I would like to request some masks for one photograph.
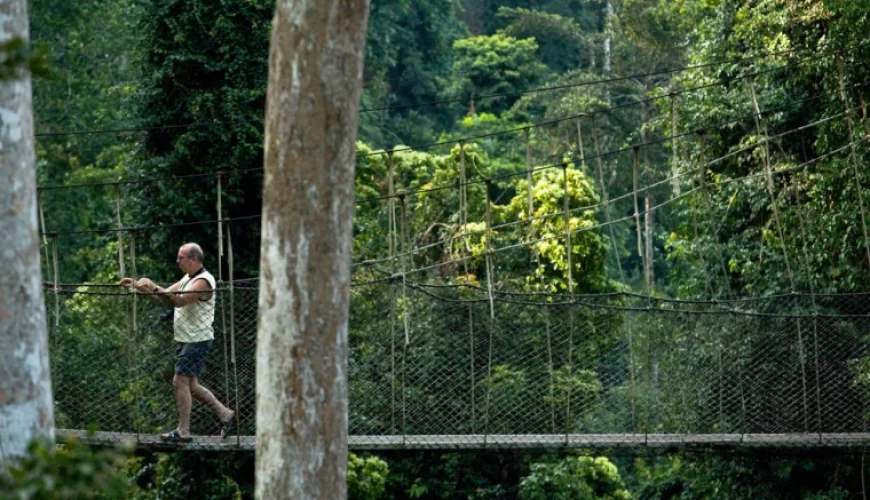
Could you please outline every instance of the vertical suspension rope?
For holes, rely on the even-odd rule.
[[[556,423],[555,419],[556,415],[556,403],[554,397],[555,383],[555,379],[552,343],[552,331],[550,317],[550,304],[545,300],[543,311],[544,315],[547,357],[549,374],[549,385],[548,390],[550,405],[550,428],[552,433],[556,434]]]
[[[724,289],[726,297],[730,299],[731,292],[728,272],[713,220],[712,208],[707,191],[706,182],[705,142],[704,137],[706,132],[702,129],[697,130],[699,158],[698,178],[701,198],[706,208],[710,237],[714,247],[715,253],[723,274]],[[746,412],[747,414],[746,399],[742,362],[738,362],[738,382],[741,404],[741,434],[745,432]],[[722,343],[720,331],[719,340],[719,368],[720,388],[719,392],[720,404],[720,414],[723,404],[724,395],[723,370],[721,360]],[[693,203],[692,212],[692,223],[696,242],[699,241],[696,212],[697,205]],[[707,288],[712,296],[713,288],[712,283],[707,273],[703,273],[705,277]],[[706,267],[702,249],[698,246],[698,251],[702,266]],[[743,352],[742,343],[740,343],[740,357]],[[693,202],[696,198],[693,194]]]
[[[58,235],[54,234],[51,239],[53,262],[53,279],[54,301],[55,305],[54,312],[54,334],[53,336],[54,352],[58,353],[58,339],[60,328],[60,308],[59,293],[60,289],[59,284],[59,271],[57,243]],[[57,355],[49,357],[53,376],[57,377],[56,362]]]
[[[593,136],[596,160],[597,164],[597,175],[602,194],[602,204],[604,211],[606,224],[609,230],[612,247],[623,287],[623,291],[627,291],[627,285],[617,245],[617,241],[613,227],[610,210],[609,197],[607,186],[604,178],[598,131],[594,121],[594,115],[590,115],[593,128]]]
[[[805,215],[800,199],[799,184],[796,175],[794,181],[797,210],[802,237],[802,246],[805,263],[808,287],[809,287],[813,312],[813,317],[812,324],[814,341],[816,409],[817,426],[820,440],[822,431],[821,404],[820,375],[818,353],[818,321],[819,311],[815,293],[815,285],[813,277],[811,262],[808,251],[808,235],[810,234],[806,225]],[[804,144],[804,134],[801,135],[804,158],[804,175],[809,179],[809,165]]]
[[[651,306],[650,298],[654,283],[653,239],[652,241],[654,218],[654,209],[649,208],[655,205],[654,200],[651,200],[651,195],[649,187],[652,175],[649,157],[649,145],[643,149],[643,172],[648,181],[643,188],[644,204],[644,236],[645,240],[644,249],[645,254],[644,263],[644,276],[647,288],[648,306]],[[645,129],[645,125],[649,123],[649,111],[647,101],[642,101],[642,123],[640,129],[640,136],[642,145],[646,145],[647,141],[647,137]],[[649,85],[645,78],[644,85],[645,90],[649,88]]]
[[[467,189],[466,166],[466,161],[465,142],[461,140],[460,145],[459,184],[459,224],[461,233],[460,246],[460,252],[462,259],[464,272],[467,278],[468,272],[467,263],[465,258],[467,239],[466,233],[467,217]]]
[[[387,201],[388,209],[388,246],[390,257],[391,274],[395,274],[396,262],[397,233],[396,214],[396,197],[394,181],[393,150],[388,150],[387,155],[388,179],[388,197]]]
[[[862,111],[861,121],[865,128],[865,135],[870,135],[870,121],[868,121],[868,107],[864,97],[862,93],[858,93],[859,101],[860,99],[860,104]]]
[[[651,307],[650,286],[646,270],[648,265],[647,258],[644,248],[639,207],[639,190],[638,186],[639,182],[639,157],[640,145],[633,145],[633,165],[632,169],[633,185],[634,216],[636,231],[636,236],[640,268],[639,270],[644,276],[645,287],[648,307]]]
[[[644,187],[644,255],[644,276],[646,289],[648,300],[652,293],[654,280],[653,269],[654,264],[653,249],[653,231],[652,227],[653,223],[653,209],[650,208],[650,196],[648,187]]]
[[[728,276],[728,271],[714,225],[712,207],[707,190],[706,183],[705,143],[704,136],[705,132],[703,129],[699,129],[697,134],[699,143],[699,176],[701,193],[701,197],[704,203],[707,214],[707,221],[709,228],[711,237],[718,261],[723,273],[723,280],[725,285],[726,297],[730,298],[731,294],[730,284]]]
[[[390,395],[391,432],[395,433],[397,428],[396,423],[395,393],[396,389],[396,365],[395,361],[396,351],[395,341],[396,329],[396,318],[397,310],[395,284],[391,280],[390,285],[390,338],[391,360]]]
[[[411,254],[410,230],[406,202],[406,197],[405,193],[399,194],[400,207],[402,242],[401,240],[403,257],[401,261],[402,267],[401,271],[403,280],[402,296],[405,307],[403,312],[404,320],[404,339],[405,345],[409,345],[410,341],[410,308],[407,297],[407,279],[406,275],[409,264],[413,265],[413,262],[407,262],[412,258]]]
[[[37,189],[37,193],[39,216],[39,220],[41,228],[41,232],[43,245],[48,246],[48,242],[46,234],[47,230],[45,224],[44,208],[43,204],[42,189]]]
[[[48,231],[45,224],[44,209],[43,205],[42,190],[38,188],[37,195],[39,216],[40,232],[42,239],[42,247],[44,255],[42,258],[41,269],[44,264],[44,271],[46,279],[51,276],[52,270],[50,266],[49,247],[47,236]]]
[[[602,196],[602,204],[604,211],[606,223],[610,234],[611,246],[613,251],[624,293],[629,291],[620,257],[610,212],[609,197],[607,186],[604,178],[598,128],[595,123],[595,115],[591,113],[590,118],[592,126],[598,178]],[[631,423],[632,433],[636,430],[635,374],[634,369],[634,357],[633,330],[630,319],[631,315],[627,315],[626,327],[628,332],[629,352],[629,374],[630,378],[629,395],[631,407]]]
[[[130,255],[132,278],[134,282],[138,279],[136,264],[136,252],[135,254],[136,243],[135,232],[131,231],[130,234]],[[132,325],[134,332],[138,330],[137,317],[137,302],[138,292],[135,287],[131,287],[133,296],[132,300],[133,304]]]
[[[637,144],[633,148],[633,165],[632,170],[633,188],[634,216],[636,231],[636,235],[638,254],[639,259],[641,263],[641,273],[643,269],[645,260],[642,245],[642,232],[640,220],[638,194],[639,147]]]
[[[222,177],[220,173],[217,176],[216,199],[217,225],[218,249],[217,255],[218,259],[218,281],[219,287],[216,287],[215,294],[224,284],[222,270],[223,269],[224,243],[223,227],[224,223],[222,205]],[[229,400],[230,396],[230,390],[229,375],[230,371],[229,364],[229,345],[227,331],[226,311],[225,306],[224,294],[222,291],[219,295],[221,322],[221,330],[223,342],[224,376],[224,388],[225,400]]]
[[[55,307],[55,327],[59,329],[59,297],[60,287],[58,255],[58,247],[57,243],[58,237],[55,233],[52,238],[52,243],[53,265],[54,271],[53,275],[54,281]],[[57,339],[55,334],[55,343]]]
[[[679,137],[678,118],[676,103],[677,94],[672,91],[669,95],[670,101],[671,136],[672,184],[672,198],[678,198],[681,193],[681,186],[679,176],[680,169],[682,138]],[[719,422],[722,426],[724,413],[724,372],[722,358],[723,345],[721,328],[717,340],[717,358],[719,381]],[[695,245],[701,266],[706,270],[706,264],[702,249],[699,243],[700,239],[697,227],[696,207],[696,198],[694,194],[690,201],[691,223],[695,238]],[[703,272],[706,294],[712,297],[713,289],[708,273]]]
[[[534,241],[536,232],[533,221],[535,216],[534,195],[534,184],[532,170],[530,136],[530,130],[527,126],[524,130],[526,153],[525,164],[526,168],[527,196],[527,213],[529,224],[529,241]],[[536,245],[532,244],[531,247],[533,261],[536,266],[536,271],[540,266],[540,256]]]
[[[48,254],[48,242],[46,234],[47,230],[45,224],[42,189],[37,189],[37,195],[40,231],[42,238],[42,246],[45,253],[43,263],[45,266],[45,275],[50,276],[50,270],[48,266],[49,261]]]
[[[654,209],[650,208],[651,204],[649,188],[650,183],[648,178],[647,185],[643,187],[644,201],[644,275],[648,305],[651,308],[651,298],[654,284],[654,280],[653,227]],[[643,149],[644,174],[649,178],[651,169],[648,154],[648,148]],[[646,141],[644,133],[644,142]]]
[[[640,261],[640,272],[643,274],[646,267],[646,259],[644,258],[643,243],[641,235],[640,218],[640,212],[637,195],[638,175],[640,160],[639,152],[641,147],[636,145],[631,148],[633,160],[631,169],[632,187],[632,197],[634,200],[634,225],[637,236],[637,256]],[[651,343],[647,332],[646,369],[647,379],[646,384],[648,393],[652,392],[652,366]],[[649,428],[652,412],[651,405],[654,394],[647,394],[644,407],[644,432],[647,436],[646,439],[649,440]],[[650,303],[649,290],[647,286],[647,307]]]
[[[390,276],[395,278],[396,268],[396,244],[395,197],[393,161],[393,150],[388,150],[387,155],[388,179],[388,196],[386,205],[388,212],[388,246],[390,269]],[[390,339],[391,359],[390,396],[391,432],[395,433],[397,428],[396,423],[395,393],[396,389],[396,347],[395,343],[397,304],[395,280],[390,280]]]
[[[749,84],[752,102],[755,113],[755,120],[757,135],[764,139],[764,161],[766,185],[768,195],[772,207],[774,222],[780,242],[790,287],[792,293],[796,292],[790,261],[787,250],[781,225],[771,166],[769,142],[766,123],[765,125],[758,103],[755,87],[754,80],[750,79]]]
[[[811,263],[808,252],[807,245],[808,234],[805,219],[799,197],[799,191],[797,177],[795,175],[794,182],[797,210],[801,233],[803,235],[802,242],[802,247],[807,279],[813,311],[813,326],[814,338],[817,339],[817,321],[818,311],[814,288],[814,281],[812,276]],[[804,405],[804,417],[805,433],[808,426],[808,402],[806,376],[806,355],[802,339],[799,338],[800,346],[799,354],[801,358],[801,365],[803,381]],[[818,364],[815,368],[816,374],[816,394],[817,398],[816,405],[818,422],[820,431],[821,412]]]
[[[459,221],[462,237],[460,240],[460,256],[462,260],[464,275],[464,279],[467,280],[469,275],[467,259],[467,241],[466,231],[467,223],[467,185],[466,170],[465,141],[460,141],[459,191],[460,200],[459,215]],[[470,390],[471,408],[471,431],[473,434],[476,424],[476,387],[475,364],[473,304],[470,301],[467,305],[469,337]]]
[[[58,349],[58,341],[60,317],[59,284],[59,271],[57,245],[57,235],[53,234],[51,239],[52,255],[53,280],[54,302],[54,331],[52,337],[55,355],[50,357],[50,363],[52,371],[52,377],[56,377],[58,373],[56,369],[56,361]]]
[[[123,237],[123,227],[121,218],[120,199],[120,185],[116,183],[114,184],[115,198],[115,202],[118,242],[118,251],[119,271],[122,279],[126,276]]]
[[[725,388],[724,377],[723,354],[724,348],[722,338],[722,329],[716,329],[720,332],[717,336],[717,353],[716,351],[718,368],[719,394],[719,409],[719,424],[721,428],[724,424],[724,410]]]
[[[566,247],[568,290],[569,296],[568,326],[569,336],[567,359],[568,363],[568,374],[566,404],[565,444],[568,444],[569,436],[571,429],[571,404],[573,389],[573,347],[574,325],[574,313],[575,303],[573,279],[572,237],[572,233],[570,225],[570,199],[567,163],[563,162],[562,166],[563,176],[563,204],[564,232]]]
[[[803,362],[803,327],[800,316],[798,296],[796,294],[796,288],[780,219],[771,165],[769,141],[769,136],[767,126],[763,119],[758,102],[754,81],[750,79],[749,84],[752,102],[755,113],[754,117],[758,136],[764,140],[764,162],[767,193],[772,207],[774,220],[784,259],[791,292],[794,296],[794,303],[798,316],[796,320],[796,327],[801,356],[802,382],[804,406],[804,423],[805,431],[808,431],[807,410],[806,374]]]
[[[771,164],[768,128],[763,119],[758,102],[754,80],[750,79],[749,84],[753,108],[755,113],[754,117],[758,136],[764,140],[764,162],[767,193],[773,210],[774,221],[781,246],[791,292],[794,296],[794,303],[798,316],[795,321],[801,356],[801,363],[804,409],[804,421],[805,433],[808,429],[807,415],[808,409],[807,405],[806,374],[803,362],[803,327],[800,316],[798,296],[796,294],[796,288],[780,219]]]
[[[640,210],[637,197],[638,169],[640,158],[638,154],[640,147],[636,145],[631,148],[633,160],[631,169],[632,187],[632,197],[634,200],[634,224],[637,242],[637,256],[640,261],[640,272],[643,273],[646,267],[643,249],[643,239],[641,235],[640,218]],[[650,348],[651,343],[647,337],[646,365],[647,383],[647,392],[652,391],[652,372]],[[646,395],[644,409],[644,433],[649,435],[649,430],[650,416],[652,412],[650,405],[653,397],[650,393]],[[649,301],[649,291],[647,288],[647,301]]]
[[[531,162],[530,127],[524,128],[525,150],[526,179],[528,188],[527,193],[528,216],[530,231],[530,240],[533,241],[535,232],[532,222],[534,215],[533,180]],[[534,253],[534,244],[532,247]]]
[[[568,290],[572,300],[574,295],[572,255],[572,232],[570,226],[570,202],[569,183],[567,171],[568,163],[564,161],[562,165],[563,177],[563,205],[565,230],[567,264]]]
[[[140,345],[135,336],[138,329],[137,318],[138,300],[137,302],[138,292],[135,287],[131,287],[132,299],[132,322],[130,335],[130,339],[134,339],[131,343],[134,347],[133,352],[133,359],[129,360],[129,366],[133,366],[136,358],[135,347]],[[130,231],[130,246],[131,278],[135,284],[138,278],[136,266],[136,252],[135,254],[136,243],[135,232]],[[138,420],[138,407],[134,405],[133,411],[134,421]],[[135,426],[137,443],[140,441],[140,430],[139,425]]]
[[[487,286],[490,309],[490,317],[495,318],[494,309],[493,286],[492,273],[493,275],[491,232],[492,225],[491,218],[491,203],[489,191],[492,184],[491,179],[486,179],[485,184],[485,198],[486,202],[485,209],[485,255],[487,275]]]
[[[114,186],[115,216],[116,214],[118,253],[119,274],[122,279],[127,276],[125,260],[123,235],[124,235],[121,212],[120,184],[115,182]],[[128,335],[133,339],[136,331],[136,312],[137,304],[131,300],[131,311],[127,318]],[[132,366],[136,357],[135,350],[138,343],[134,341],[129,343],[127,366]],[[134,422],[136,421],[136,405],[131,408],[131,416]],[[136,295],[136,291],[135,287],[131,287],[127,294],[132,294],[135,300]],[[134,273],[132,277],[134,284],[137,278]],[[137,425],[137,443],[139,439]],[[131,233],[131,242],[133,237]]]
[[[856,153],[856,147],[853,118],[851,113],[846,90],[844,72],[841,54],[837,53],[836,60],[838,67],[838,76],[840,93],[840,97],[845,109],[849,134],[849,141],[851,142],[850,153],[850,158],[852,166],[855,184],[856,193],[859,203],[862,227],[865,249],[868,265],[870,268],[870,236],[868,236],[863,190],[860,180],[858,161]]]
[[[400,240],[402,248],[401,249],[403,256],[401,260],[402,294],[404,336],[402,367],[402,426],[403,444],[407,434],[407,407],[406,403],[407,371],[407,362],[410,340],[410,312],[411,306],[407,296],[407,262],[410,252],[409,227],[405,202],[405,192],[399,194],[401,223],[400,226],[401,235]]]
[[[672,193],[675,198],[680,196],[680,179],[678,178],[680,167],[679,140],[677,137],[678,133],[676,106],[676,94],[672,91],[669,95],[670,99],[671,138],[672,153],[671,155],[672,165],[671,169],[672,185]]]
[[[527,193],[527,204],[528,208],[527,212],[529,224],[529,240],[534,242],[536,233],[533,221],[535,216],[533,170],[532,165],[530,147],[530,130],[527,126],[525,130],[526,153]],[[551,328],[549,312],[549,308],[545,306],[544,309],[545,331],[548,355],[548,366],[550,378],[549,391],[550,395],[551,425],[555,429],[555,402],[553,398],[553,394],[555,383],[555,372],[553,364],[552,349]],[[532,258],[536,271],[541,268],[541,258],[536,245],[531,244]],[[543,273],[540,276],[539,290],[544,291],[546,278]],[[583,147],[581,139],[578,143],[581,151]]]
[[[231,223],[227,220],[226,234],[229,289],[230,321],[230,360],[233,368],[234,384],[234,394],[236,413],[234,417],[238,427],[240,407],[239,402],[238,375],[238,370],[236,353],[235,332],[235,313],[234,290],[234,275],[233,250],[231,236]],[[237,432],[236,437],[237,445],[240,445],[240,436],[241,432]]]
[[[700,234],[698,229],[697,216],[698,205],[697,201],[698,193],[692,193],[689,207],[691,224],[694,236],[694,246],[697,251],[699,262],[704,272],[700,273],[704,276],[705,288],[706,293],[712,298],[714,297],[714,289],[708,272],[703,250],[700,244]],[[704,176],[703,167],[703,162],[700,168],[702,177]]]
[[[495,315],[494,308],[493,285],[493,271],[491,235],[492,222],[491,219],[491,209],[490,190],[492,183],[491,179],[486,179],[485,184],[485,258],[487,278],[487,290],[490,308],[489,337],[487,369],[487,380],[488,380],[485,406],[484,439],[484,447],[487,443],[487,438],[489,431],[492,378],[492,365]]]
[[[222,276],[223,254],[223,226],[222,219],[223,221],[222,200],[222,177],[219,172],[216,177],[217,186],[216,189],[216,201],[217,223],[217,227],[218,249],[217,253],[218,261],[218,282],[223,281]]]
[[[581,119],[586,114],[581,114],[576,121],[576,126],[578,138],[578,149],[580,157],[581,164],[581,168],[585,171],[587,167],[583,141]]]

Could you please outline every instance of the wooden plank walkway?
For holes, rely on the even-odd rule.
[[[870,433],[823,433],[805,434],[796,433],[792,434],[580,434],[558,435],[433,435],[349,436],[349,449],[359,451],[392,450],[453,450],[520,449],[596,448],[660,448],[727,447],[780,448],[797,447],[845,448],[870,446]],[[256,436],[232,436],[226,439],[215,436],[194,436],[192,442],[183,444],[173,444],[162,442],[157,435],[114,432],[98,432],[89,437],[87,431],[77,430],[57,429],[57,438],[60,443],[72,438],[83,440],[95,445],[111,446],[127,443],[139,449],[155,451],[254,451]]]

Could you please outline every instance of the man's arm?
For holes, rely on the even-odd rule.
[[[173,301],[174,296],[173,294],[179,290],[181,281],[175,283],[167,289],[161,287],[148,278],[142,278],[136,282],[131,278],[123,278],[120,283],[121,286],[133,286],[138,290],[144,293],[150,294],[150,297],[155,301],[171,307],[177,307]]]
[[[178,293],[180,281],[168,289],[157,286],[155,292],[159,295],[155,295],[159,301],[176,308],[182,307],[200,300],[209,300],[213,293],[210,283],[204,278],[194,279],[188,289],[181,293]]]

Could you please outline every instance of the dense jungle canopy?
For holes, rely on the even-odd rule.
[[[546,239],[496,260],[493,287],[507,291],[593,294],[626,291],[663,298],[704,299],[761,297],[798,291],[825,295],[870,291],[870,252],[862,223],[870,182],[865,98],[870,70],[870,1],[850,0],[372,0],[368,33],[356,169],[355,262],[381,260],[396,245],[421,249],[406,265],[427,269],[414,278],[422,282],[487,284],[486,263],[481,259],[451,265],[465,252],[482,256],[488,244],[478,233],[467,246],[438,244],[463,231],[482,231],[489,216],[494,246],[565,232],[564,207],[579,208],[566,222],[577,233],[569,249],[563,238]],[[64,283],[113,283],[119,279],[118,246],[135,247],[136,268],[162,283],[176,280],[175,252],[182,241],[200,241],[216,275],[229,276],[228,260],[217,261],[218,224],[185,224],[216,219],[216,191],[220,182],[223,218],[231,219],[235,279],[258,277],[265,104],[272,0],[31,0],[32,41],[45,51],[46,74],[33,80],[38,178],[46,238],[43,278]],[[350,457],[350,498],[642,498],[856,498],[862,491],[866,466],[862,454],[806,451],[715,453],[689,451],[651,453],[599,452],[388,452]],[[90,481],[132,498],[250,498],[253,485],[253,454],[176,453],[129,457],[117,468],[94,467]],[[383,199],[391,169],[397,190],[415,191],[403,216],[403,242],[394,240]],[[505,363],[488,382],[508,393],[525,385],[525,370]],[[595,393],[602,383],[579,367],[559,383]],[[852,359],[851,388],[870,388],[870,358]],[[101,464],[106,457],[72,446],[69,459]],[[471,180],[465,200],[444,185],[455,185],[463,167]],[[605,331],[582,341],[585,350],[616,343]],[[831,307],[839,314],[865,314],[862,299]],[[80,331],[80,349],[103,350],[105,342]],[[355,266],[355,280],[382,278],[376,266]],[[772,203],[765,170],[771,163],[778,172]],[[75,377],[83,367],[63,364],[55,377]],[[132,237],[107,231],[120,225],[144,228]],[[351,305],[364,311],[379,299],[362,296]],[[53,459],[38,454],[26,467],[38,470]],[[677,328],[663,342],[686,342],[688,333]],[[351,333],[353,345],[366,346],[365,328]],[[697,175],[698,164],[734,155]],[[857,347],[868,339],[848,338]]]

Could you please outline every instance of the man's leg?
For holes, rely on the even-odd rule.
[[[193,377],[186,375],[182,375],[176,374],[173,379],[173,384],[175,388],[177,404],[179,411],[179,423],[177,428],[178,432],[181,437],[190,437],[190,417],[192,404],[191,389],[191,381]]]
[[[209,389],[199,384],[198,377],[192,377],[190,383],[190,392],[193,398],[211,407],[214,412],[222,422],[227,422],[234,416],[235,412],[224,405],[217,399]]]

